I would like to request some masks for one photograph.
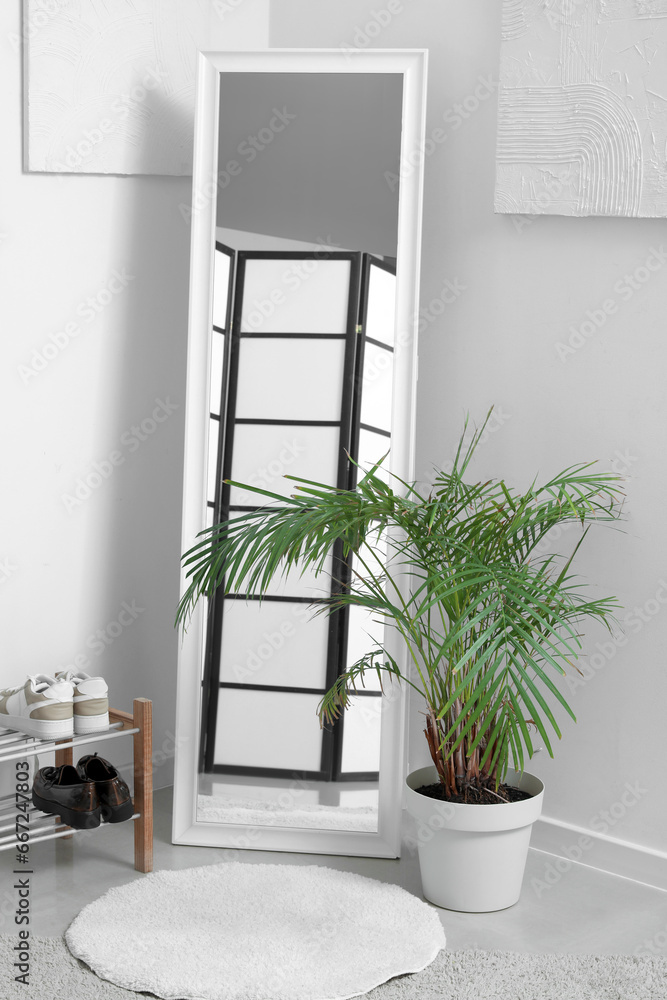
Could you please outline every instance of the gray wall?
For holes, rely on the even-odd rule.
[[[667,250],[666,220],[536,217],[526,221],[493,213],[495,134],[501,5],[482,0],[416,0],[388,5],[365,0],[321,0],[315,17],[310,0],[273,0],[271,46],[430,48],[427,132],[443,130],[426,159],[421,301],[427,312],[420,342],[417,470],[422,476],[450,459],[467,410],[479,422],[493,403],[499,416],[473,468],[477,476],[502,475],[518,486],[527,486],[536,472],[545,477],[578,460],[600,459],[601,467],[627,473],[628,521],[625,534],[602,529],[588,540],[578,567],[600,594],[617,594],[632,618],[626,625],[627,642],[622,648],[604,646],[609,636],[592,630],[586,641],[588,679],[570,695],[579,723],[563,722],[563,737],[553,762],[542,752],[531,767],[547,780],[545,814],[589,828],[596,815],[618,801],[625,784],[641,779],[640,800],[611,823],[609,834],[649,848],[663,849],[667,810],[664,794],[664,706],[667,702],[666,641],[667,524],[664,508],[667,479],[667,416],[664,270],[629,295],[613,290],[657,248]],[[557,348],[610,296],[618,300],[619,310],[577,350],[561,359]],[[411,766],[429,762],[416,705],[412,708]],[[439,301],[447,280],[459,290],[446,305]],[[569,552],[577,536],[573,528],[559,543]]]
[[[399,75],[369,75],[295,74],[225,74],[221,85],[219,161],[220,187],[217,212],[219,226],[318,244],[327,244],[395,256],[398,192],[383,181],[385,171],[397,173],[400,147],[402,85]]]

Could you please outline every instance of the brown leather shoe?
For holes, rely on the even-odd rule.
[[[39,770],[33,780],[32,798],[33,804],[40,810],[60,817],[63,823],[77,829],[88,829],[100,826],[101,809],[95,785],[92,780],[83,779],[72,765],[63,765],[59,767],[46,767]]]
[[[129,788],[115,767],[96,754],[81,757],[77,765],[77,772],[81,779],[87,779],[94,781],[101,808],[101,815],[104,822],[117,823],[130,819],[134,811]]]

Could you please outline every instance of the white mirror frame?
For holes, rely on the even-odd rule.
[[[386,73],[403,75],[403,92],[397,246],[396,334],[392,420],[391,470],[406,481],[413,480],[417,365],[417,338],[426,96],[427,50],[270,49],[265,51],[203,53],[199,55],[193,178],[189,327],[187,361],[183,511],[181,553],[191,547],[206,522],[206,449],[209,421],[209,366],[212,323],[212,277],[216,221],[218,127],[220,73]],[[375,833],[335,830],[240,826],[197,821],[197,803],[205,602],[200,601],[179,647],[177,687],[176,743],[172,839],[175,844],[395,858],[400,855],[402,802],[406,762],[405,720],[407,699],[404,688],[394,683],[382,699],[378,827]],[[390,650],[399,664],[405,664],[406,650],[399,644]],[[180,594],[188,585],[181,569]]]

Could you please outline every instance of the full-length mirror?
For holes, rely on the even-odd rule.
[[[201,57],[193,201],[193,240],[183,544],[185,550],[201,529],[293,493],[295,476],[344,489],[354,488],[358,475],[385,456],[382,468],[410,479],[412,461],[423,115],[424,53],[412,51],[361,53],[303,52],[229,53]],[[219,590],[207,603],[201,602],[183,640],[180,656],[174,841],[222,846],[395,856],[398,852],[403,748],[404,693],[395,689],[383,695],[377,678],[369,676],[340,720],[322,727],[315,711],[327,687],[382,636],[382,625],[358,608],[344,608],[331,615],[315,613],[336,590],[360,582],[360,569],[334,546],[323,573],[298,570],[276,577],[261,602],[252,592]],[[266,491],[271,497],[232,484],[242,483]]]

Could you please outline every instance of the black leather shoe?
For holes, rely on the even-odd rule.
[[[94,755],[87,755],[78,760],[77,771],[80,778],[90,780],[94,782],[101,809],[101,817],[105,822],[116,823],[130,819],[134,811],[129,788],[115,767],[95,753]]]
[[[94,781],[83,778],[72,765],[63,765],[59,767],[46,767],[39,770],[33,780],[32,798],[33,804],[40,810],[60,817],[63,823],[77,829],[88,829],[100,826],[101,809]]]

